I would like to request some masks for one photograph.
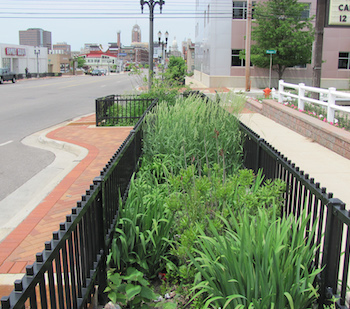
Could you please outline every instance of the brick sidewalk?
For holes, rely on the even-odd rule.
[[[36,252],[41,252],[44,248],[44,243],[52,238],[52,232],[57,231],[61,222],[65,222],[66,216],[71,213],[71,208],[75,207],[77,202],[89,187],[95,177],[99,175],[101,171],[128,135],[133,127],[95,127],[95,115],[91,115],[80,119],[47,134],[48,138],[62,141],[78,145],[87,149],[89,153],[28,216],[25,220],[0,243],[0,278],[2,274],[17,274],[24,273],[26,265],[34,264]],[[0,298],[12,290],[13,286],[1,286],[0,282]]]

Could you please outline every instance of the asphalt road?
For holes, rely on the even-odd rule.
[[[55,155],[49,151],[27,146],[20,141],[34,133],[48,128],[83,115],[95,112],[95,98],[111,94],[129,94],[135,92],[136,87],[140,86],[139,82],[140,78],[121,73],[108,76],[84,76],[62,77],[42,79],[19,80],[14,84],[6,82],[0,86],[0,201],[20,187],[35,175],[49,165],[55,159]]]

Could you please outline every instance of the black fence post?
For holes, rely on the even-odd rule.
[[[264,139],[260,138],[257,141],[256,157],[255,166],[255,172],[257,173],[260,167],[261,163],[261,144],[263,143]]]
[[[133,160],[134,158],[133,170],[135,173],[136,169],[138,160],[137,153],[137,139],[136,141],[137,135],[137,133],[134,129],[129,132],[133,135]]]
[[[339,210],[345,210],[345,204],[340,200],[336,198],[331,198],[327,206],[327,212],[326,227],[324,239],[324,245],[322,262],[322,266],[324,269],[321,274],[320,295],[320,304],[324,304],[330,296],[337,294],[338,279],[339,271],[339,266],[341,253],[341,249],[343,229],[343,223],[337,218],[336,213]]]
[[[99,121],[99,99],[96,99],[95,102],[95,115],[96,123],[96,127],[98,127]]]
[[[99,191],[98,196],[96,199],[98,206],[97,207],[101,210],[100,222],[97,223],[101,226],[98,230],[102,231],[101,235],[99,235],[99,239],[102,243],[102,248],[100,251],[100,255],[102,260],[101,264],[102,266],[98,269],[97,281],[99,289],[98,290],[98,300],[99,304],[106,304],[108,297],[104,291],[107,286],[107,271],[106,273],[107,266],[106,262],[109,248],[108,247],[108,236],[109,238],[108,228],[106,223],[108,214],[105,206],[103,201],[104,201],[102,194],[103,191],[102,188],[103,177],[99,176],[94,178],[93,182],[94,186],[99,186]]]

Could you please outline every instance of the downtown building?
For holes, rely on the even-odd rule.
[[[19,41],[20,45],[26,45],[36,47],[45,47],[49,50],[48,51],[52,49],[52,45],[51,32],[43,30],[44,29],[38,28],[30,28],[28,29],[19,31]]]
[[[7,68],[18,75],[25,75],[26,67],[29,73],[48,73],[48,51],[46,47],[36,47],[24,45],[19,45],[0,43],[0,68]]]
[[[245,50],[245,43],[247,24],[247,1],[196,0],[196,17],[195,30],[195,63],[194,78],[209,87],[222,87],[245,88],[245,61],[239,58],[240,51]],[[350,28],[343,28],[326,27],[324,31],[323,46],[323,59],[321,81],[321,88],[335,87],[339,89],[349,89],[350,69]],[[302,82],[308,85],[312,85],[313,63],[286,69],[283,78],[286,82],[297,84]],[[252,88],[268,88],[269,70],[250,66],[250,79]],[[305,13],[307,17],[316,15],[316,0],[299,0],[308,5]],[[272,87],[278,87],[278,77],[276,72],[272,71]],[[217,12],[232,12],[219,19]]]

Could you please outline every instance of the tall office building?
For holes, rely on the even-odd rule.
[[[140,27],[136,24],[133,26],[132,33],[132,42],[141,42],[141,31]]]
[[[44,29],[38,28],[30,28],[26,30],[19,31],[19,41],[20,45],[36,46],[43,47],[47,47],[49,51],[50,50],[52,49],[51,32],[43,30]]]

